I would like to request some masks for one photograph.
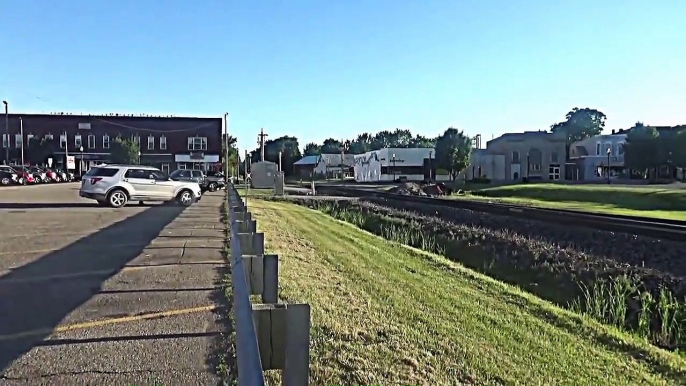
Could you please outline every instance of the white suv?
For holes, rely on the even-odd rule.
[[[79,194],[82,197],[97,200],[100,205],[108,205],[115,208],[123,207],[129,201],[138,201],[142,203],[146,201],[175,201],[184,206],[188,206],[201,199],[201,190],[198,182],[174,181],[158,169],[139,165],[100,165],[89,170],[82,178],[81,186]]]

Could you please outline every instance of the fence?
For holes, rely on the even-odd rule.
[[[308,385],[309,368],[310,314],[309,304],[290,304],[278,303],[278,255],[264,255],[264,234],[257,232],[256,222],[232,183],[227,188],[230,220],[230,239],[233,294],[233,305],[236,335],[236,350],[239,386],[261,386],[265,384],[264,370],[277,369],[282,370],[282,381],[284,386],[299,386]],[[251,295],[261,295],[261,304],[254,304],[251,299]]]

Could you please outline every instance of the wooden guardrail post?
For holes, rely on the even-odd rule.
[[[278,303],[278,284],[279,265],[278,256],[273,254],[265,255],[265,246],[264,233],[257,232],[256,222],[243,204],[232,185],[229,195],[230,204],[232,208],[232,221],[231,226],[235,228],[232,234],[240,250],[238,260],[242,262],[245,283],[250,294],[260,294],[263,304],[250,304],[262,370],[275,369],[282,369],[282,384],[286,386],[306,386],[309,381],[309,348],[311,321],[310,308],[308,304],[290,304]],[[239,385],[241,380],[239,372]]]

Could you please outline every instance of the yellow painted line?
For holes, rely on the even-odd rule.
[[[183,266],[190,266],[195,264],[177,263],[168,263],[170,264],[150,265],[124,266],[121,270],[117,271],[111,270],[91,271],[67,274],[40,276],[17,279],[4,279],[0,280],[0,285],[4,284],[33,282],[75,278],[86,276],[105,275],[114,275],[120,272],[135,271],[152,268],[167,268]],[[198,263],[224,265],[226,261],[216,261],[210,261],[196,262]],[[11,271],[4,273],[7,274],[13,272]],[[21,269],[21,267],[15,269]]]
[[[206,312],[215,310],[218,306],[212,305],[210,306],[205,306],[192,308],[172,310],[154,313],[107,319],[95,321],[62,325],[52,329],[47,328],[27,331],[8,335],[0,335],[0,341],[14,340],[37,335],[48,335],[56,333],[99,327],[107,325],[126,323],[164,317],[176,316],[195,313]]]

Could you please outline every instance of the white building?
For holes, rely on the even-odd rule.
[[[434,148],[386,148],[354,156],[354,177],[357,182],[392,181],[399,178],[404,178],[410,181],[420,181],[427,179],[431,176],[435,180],[449,180],[449,176],[445,175],[436,176],[435,153]]]

